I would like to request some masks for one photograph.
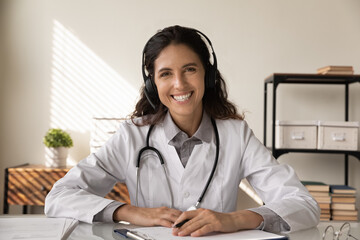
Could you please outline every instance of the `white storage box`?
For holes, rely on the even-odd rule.
[[[358,150],[358,136],[359,122],[341,122],[319,121],[318,138],[318,149],[335,150]]]
[[[275,124],[275,133],[276,131],[275,146],[277,148],[303,149],[317,149],[317,129],[318,121],[281,121],[277,120]]]

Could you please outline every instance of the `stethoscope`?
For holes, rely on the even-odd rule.
[[[161,154],[156,148],[149,146],[149,140],[151,132],[154,126],[155,125],[151,125],[148,131],[146,139],[146,146],[142,148],[139,152],[137,161],[136,170],[137,177],[136,190],[136,206],[138,206],[138,195],[140,172],[140,163],[141,157],[143,152],[148,150],[151,151],[155,152],[163,168],[164,173],[166,177],[167,183],[169,190],[171,198],[171,207],[173,208],[174,204],[173,195],[167,173],[164,165],[164,161],[162,156]],[[196,210],[203,199],[212,179],[217,166],[219,154],[219,136],[216,123],[214,119],[212,118],[211,117],[211,122],[215,133],[216,141],[216,152],[215,159],[212,170],[205,186],[200,196],[195,205],[191,206],[186,210]]]

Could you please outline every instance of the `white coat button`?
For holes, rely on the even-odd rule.
[[[191,195],[190,194],[189,192],[185,192],[183,196],[185,197],[183,198],[187,198]]]

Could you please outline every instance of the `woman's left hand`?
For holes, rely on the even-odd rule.
[[[174,226],[179,223],[187,219],[189,220],[183,225],[179,228],[173,228],[173,235],[178,236],[184,236],[191,235],[192,237],[196,237],[204,235],[208,233],[215,232],[233,232],[244,229],[253,229],[260,225],[263,220],[262,216],[254,212],[247,210],[241,210],[236,212],[228,213],[222,213],[200,208],[196,210],[192,211],[183,212],[175,222]]]

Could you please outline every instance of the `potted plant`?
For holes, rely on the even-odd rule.
[[[66,161],[68,154],[68,148],[72,147],[73,146],[73,142],[69,134],[66,132],[60,129],[52,128],[53,129],[49,129],[43,139],[43,143],[44,143],[46,147],[45,150],[45,159],[46,157],[45,165],[48,167],[57,167],[66,166]]]

